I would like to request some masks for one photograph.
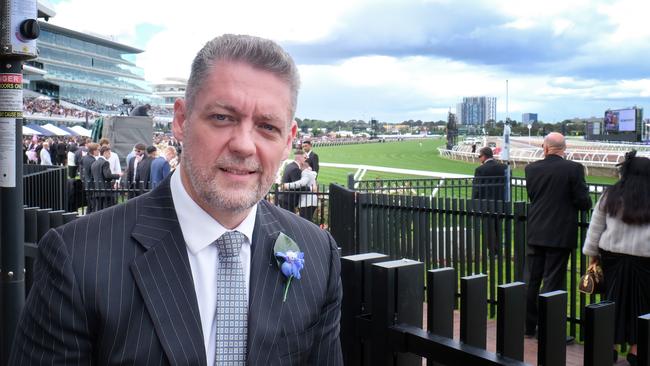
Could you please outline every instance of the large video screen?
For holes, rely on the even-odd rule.
[[[636,128],[636,111],[633,107],[628,109],[614,110],[609,110],[605,112],[604,125],[605,131],[610,132],[634,132]]]

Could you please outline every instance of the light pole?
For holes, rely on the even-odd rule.
[[[528,138],[529,136],[528,141],[529,145],[532,145],[531,140],[531,134],[532,124],[528,124],[527,126],[528,130]]]

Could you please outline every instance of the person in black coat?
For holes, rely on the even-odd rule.
[[[527,244],[525,282],[527,283],[527,297],[526,336],[535,336],[537,323],[537,305],[539,293],[566,289],[567,264],[571,253],[576,248],[578,231],[578,211],[591,209],[592,203],[584,177],[584,168],[581,164],[563,159],[566,146],[565,138],[561,133],[552,132],[545,137],[543,146],[545,159],[531,163],[525,168],[526,186],[530,203],[528,210],[527,233]],[[540,291],[542,280],[544,285]]]
[[[56,151],[56,165],[66,165],[67,153],[67,146],[64,140],[60,140],[57,144],[54,150]]]
[[[479,150],[479,158],[481,165],[476,168],[473,181],[472,198],[476,199],[494,201],[501,201],[505,200],[505,176],[506,166],[493,159],[493,150],[489,147],[484,147]],[[483,226],[483,242],[488,248],[490,255],[495,255],[498,253],[500,224],[496,217],[492,216],[488,216],[482,220]],[[484,211],[487,208],[483,207]]]
[[[111,206],[115,204],[116,200],[112,191],[113,181],[120,178],[120,174],[113,174],[110,168],[110,164],[108,160],[111,154],[110,146],[102,146],[99,151],[99,155],[91,167],[91,168],[95,189],[99,190],[95,194],[95,210],[97,211]]]
[[[96,159],[96,156],[99,155],[99,148],[98,144],[94,143],[87,144],[87,151],[86,155],[82,157],[81,162],[81,178],[83,183],[84,193],[84,197],[86,198],[87,208],[87,212],[94,212],[95,210],[94,204],[95,204],[94,192],[91,190],[95,188],[93,184],[94,180],[91,168]]]
[[[493,155],[493,150],[489,147],[484,147],[479,150],[479,160],[482,164],[475,169],[473,184],[472,195],[472,199],[504,200],[505,188],[505,165],[494,160]]]
[[[305,160],[304,153],[301,149],[294,151],[294,160],[286,165],[282,177],[281,183],[290,183],[301,179],[302,170],[301,169],[301,165]],[[281,207],[292,212],[294,212],[299,202],[300,194],[297,192],[305,189],[300,188],[296,189],[290,189],[285,193],[278,193],[278,202]]]
[[[148,146],[146,149],[146,154],[140,163],[138,163],[135,176],[135,180],[139,187],[146,189],[151,189],[151,165],[153,161],[156,157],[157,150],[155,146]]]
[[[319,171],[319,158],[317,154],[312,150],[312,145],[311,141],[307,140],[302,143],[302,147],[305,154],[305,161],[307,162],[314,172],[318,173]]]

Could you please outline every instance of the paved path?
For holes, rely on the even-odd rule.
[[[576,342],[566,346],[566,366],[583,366],[583,360],[584,348],[582,344]],[[537,339],[524,339],[524,362],[530,365],[537,365]],[[490,352],[496,352],[496,320],[492,319],[487,319],[487,350]],[[460,311],[454,311],[454,340],[460,340]],[[623,358],[619,357],[619,361],[614,365],[623,366],[627,366],[628,364]],[[426,302],[423,306],[424,317],[423,322],[426,326]],[[425,361],[422,366],[426,365]]]

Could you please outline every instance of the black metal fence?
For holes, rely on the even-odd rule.
[[[26,206],[48,207],[57,210],[68,210],[68,187],[67,168],[60,166],[47,166],[31,164],[23,164],[23,201]]]
[[[490,316],[495,316],[498,286],[515,281],[523,281],[524,271],[527,202],[516,202],[511,206],[500,201],[459,199],[360,193],[357,196],[357,219],[358,241],[353,253],[378,252],[385,253],[394,259],[409,258],[423,262],[426,269],[455,267],[459,278],[476,274],[487,274]],[[587,211],[580,214],[578,246],[572,253],[567,276],[568,284],[570,334],[575,337],[584,317],[583,309],[587,305],[596,301],[596,297],[586,296],[578,291],[577,284],[580,277],[587,269],[588,261],[581,251],[589,221]]]
[[[274,204],[292,210],[323,228],[328,228],[329,224],[329,190],[327,185],[319,185],[315,191],[283,190],[275,183],[265,198],[265,199]],[[127,200],[149,192],[151,188],[143,182],[135,183],[125,186],[114,183],[93,182],[83,185],[83,200],[81,204],[81,212],[85,214],[97,211],[126,201]],[[312,209],[306,210],[307,207]]]
[[[525,286],[521,281],[498,286],[499,311],[497,316],[496,353],[486,352],[487,275],[462,276],[459,281],[453,268],[432,269],[426,272],[426,302],[424,306],[424,263],[407,259],[387,261],[390,257],[377,252],[343,257],[341,263],[343,290],[341,337],[345,365],[422,365],[422,357],[426,358],[427,365],[524,365]],[[538,295],[540,308],[537,365],[566,365],[566,328],[567,294],[564,290]],[[585,331],[584,366],[612,365],[614,305],[611,301],[586,306]],[[640,365],[648,365],[650,318],[650,314],[638,318],[639,340],[638,360]],[[456,306],[456,288],[460,283],[460,340],[453,340],[454,310]],[[426,311],[426,327],[422,327]]]

